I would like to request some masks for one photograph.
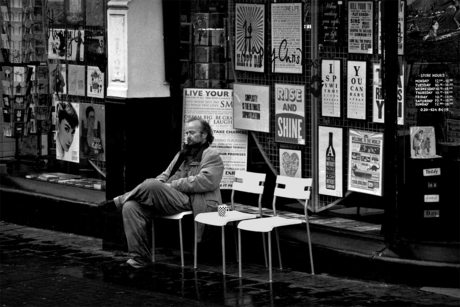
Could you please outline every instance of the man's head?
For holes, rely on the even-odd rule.
[[[65,152],[68,152],[73,141],[75,132],[78,125],[78,116],[76,112],[71,103],[59,103],[57,107],[58,109],[58,125],[57,130],[58,128],[57,137]]]
[[[212,144],[214,138],[212,130],[208,122],[198,117],[192,117],[185,122],[185,128],[186,144],[189,146],[199,146],[207,142],[207,143]]]

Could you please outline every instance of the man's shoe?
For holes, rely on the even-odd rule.
[[[102,202],[98,204],[98,209],[99,209],[104,212],[112,212],[117,211],[117,208],[113,199],[109,200],[107,200]]]

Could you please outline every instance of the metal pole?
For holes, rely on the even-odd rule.
[[[385,102],[385,125],[383,151],[384,178],[383,182],[384,196],[385,216],[382,227],[386,243],[393,247],[397,237],[398,230],[397,221],[398,202],[397,193],[397,161],[395,153],[397,152],[397,85],[399,64],[398,59],[397,44],[398,10],[399,0],[382,0],[382,57],[382,86]]]

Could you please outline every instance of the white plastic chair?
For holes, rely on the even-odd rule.
[[[305,200],[305,218],[308,240],[312,275],[314,275],[314,270],[309,225],[307,207],[311,192],[312,179],[286,177],[284,176],[277,176],[276,184],[274,192],[273,207],[274,216],[257,219],[253,220],[243,221],[238,225],[238,239],[239,261],[239,277],[242,277],[241,239],[241,230],[256,232],[267,233],[268,237],[269,263],[269,282],[272,282],[272,264],[271,241],[271,231],[275,229],[280,267],[282,269],[281,255],[277,227],[301,224],[303,221],[299,219],[289,219],[277,216],[276,211],[276,198],[281,197],[293,199]]]
[[[200,223],[208,225],[217,226],[221,227],[222,245],[223,276],[226,274],[225,245],[225,226],[230,222],[236,222],[244,220],[257,218],[259,215],[245,213],[234,210],[234,197],[235,191],[237,191],[255,194],[259,194],[258,203],[260,215],[261,217],[261,200],[264,188],[264,185],[266,174],[257,173],[242,171],[235,171],[235,181],[233,182],[231,198],[231,211],[228,211],[224,217],[219,216],[217,211],[215,212],[209,212],[198,214],[195,218],[195,223]],[[197,225],[195,225],[195,240],[194,263],[194,268],[197,268]]]
[[[155,218],[159,218],[173,220],[177,220],[179,223],[179,230],[180,244],[181,262],[181,266],[184,267],[184,256],[183,243],[182,224],[182,220],[184,216],[193,214],[193,211],[186,211],[177,214],[171,215],[167,215],[155,216]],[[152,262],[155,262],[155,236],[154,225],[154,221],[152,221]]]

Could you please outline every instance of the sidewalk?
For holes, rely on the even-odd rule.
[[[0,221],[0,305],[5,306],[218,306],[405,306],[460,306],[460,298],[451,296],[459,293],[460,289],[440,289],[448,295],[427,292],[433,290],[339,278],[323,275],[316,275],[288,270],[274,269],[274,283],[267,283],[268,269],[248,262],[243,262],[243,279],[238,279],[238,264],[229,261],[227,268],[229,275],[223,276],[221,272],[220,253],[214,254],[199,260],[197,271],[192,268],[193,254],[186,254],[186,268],[180,268],[180,257],[178,251],[162,248],[157,249],[157,261],[152,268],[135,272],[119,267],[127,258],[126,253],[116,253],[102,250],[102,239],[21,226]]]

